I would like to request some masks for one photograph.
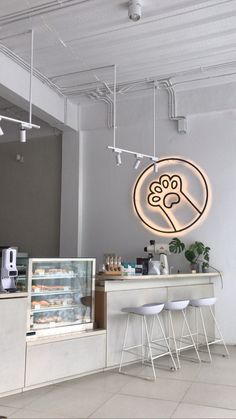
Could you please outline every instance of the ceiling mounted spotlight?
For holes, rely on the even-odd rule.
[[[154,173],[158,173],[158,159],[154,157],[151,157],[150,159],[154,164]]]
[[[133,167],[136,171],[137,170],[141,162],[141,159],[144,157],[140,154],[137,154],[136,156],[136,160]]]
[[[141,0],[129,0],[128,7],[128,13],[129,19],[135,22],[139,20],[140,20],[142,12],[142,5]]]
[[[113,150],[115,151],[116,161],[116,165],[119,166],[122,164],[121,155],[121,151],[119,150]]]
[[[21,124],[20,131],[20,142],[25,143],[26,141],[26,128],[22,125]]]

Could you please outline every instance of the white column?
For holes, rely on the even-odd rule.
[[[78,132],[64,132],[62,139],[62,172],[61,195],[61,208],[60,243],[60,257],[75,257],[81,255],[80,242],[79,238],[81,235],[81,230],[80,226],[81,222],[81,208],[82,204],[81,199],[82,194],[80,190],[82,181],[81,177],[82,173],[82,163],[80,159],[81,150],[79,134]]]

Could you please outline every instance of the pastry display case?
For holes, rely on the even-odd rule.
[[[16,261],[16,265],[18,273],[18,275],[16,278],[16,284],[17,290],[23,292],[27,292],[28,288],[27,267],[28,269],[28,254],[26,253],[18,253],[17,256]]]
[[[28,335],[44,335],[62,333],[69,331],[85,330],[93,328],[94,318],[94,300],[95,278],[95,259],[87,258],[54,258],[52,259],[35,258],[29,259],[28,268],[28,284],[29,288],[28,317]]]

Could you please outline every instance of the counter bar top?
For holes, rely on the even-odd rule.
[[[163,275],[146,275],[122,276],[98,275],[96,278],[96,291],[101,291],[105,292],[126,290],[135,289],[156,288],[176,286],[190,285],[194,285],[210,283],[213,278],[219,277],[220,273],[211,272],[209,273],[198,273],[194,274],[190,273],[177,274]]]

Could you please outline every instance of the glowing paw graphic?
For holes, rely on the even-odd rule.
[[[182,186],[182,182],[181,178],[177,175],[170,176],[168,175],[162,175],[158,181],[152,182],[149,188],[151,193],[148,196],[148,201],[151,206],[164,208],[171,209],[175,205],[179,204],[181,200]]]

